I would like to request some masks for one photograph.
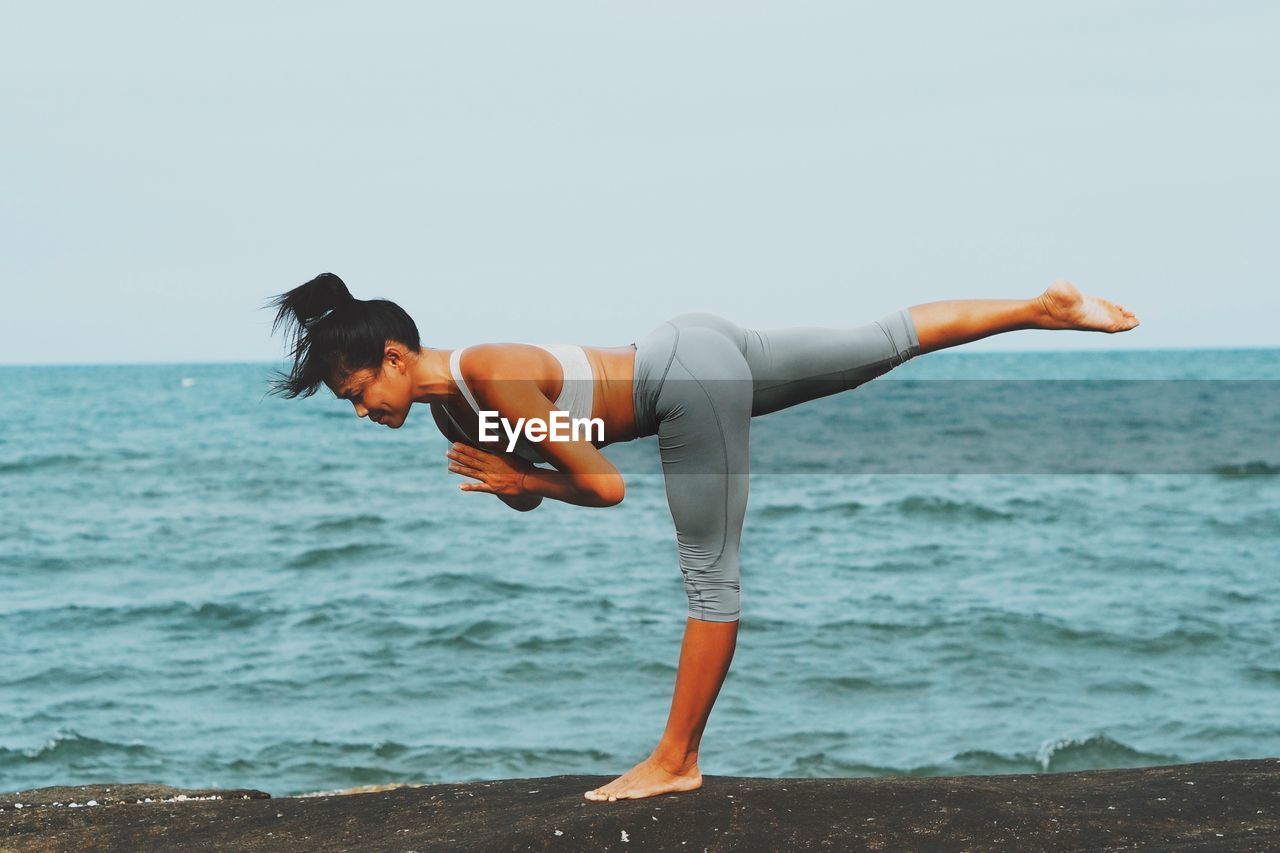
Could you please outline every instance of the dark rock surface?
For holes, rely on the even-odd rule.
[[[0,849],[7,851],[226,850],[251,851],[385,850],[408,851],[605,850],[628,851],[858,850],[1073,851],[1085,850],[1280,851],[1280,758],[1051,774],[929,778],[767,779],[707,776],[699,792],[612,803],[591,803],[582,793],[611,779],[604,776],[567,776],[417,787],[370,793],[273,799],[258,791],[191,791],[148,785],[79,786],[0,794]],[[99,805],[69,808],[92,799]]]

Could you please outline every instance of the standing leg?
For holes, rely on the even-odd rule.
[[[735,652],[740,611],[739,548],[749,489],[748,453],[752,398],[751,377],[745,360],[731,341],[707,328],[682,328],[674,358],[659,396],[660,419],[658,437],[668,500],[676,531],[679,558],[688,604],[688,616],[671,707],[664,734],[650,756],[625,774],[585,795],[588,800],[634,799],[701,787],[702,777],[697,762],[700,739]]]

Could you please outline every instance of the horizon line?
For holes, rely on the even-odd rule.
[[[982,350],[963,352],[953,352],[946,350],[932,352],[925,355],[961,355],[982,356],[1072,354],[1100,354],[1190,352],[1204,351],[1223,352],[1280,351],[1280,346],[1196,346],[1192,347],[1159,347],[1103,349],[1016,349]],[[71,361],[63,362],[0,362],[0,368],[53,367],[119,367],[208,366],[253,365],[270,366],[289,363],[289,359],[285,357],[276,362],[253,359],[194,361],[114,361],[92,362]],[[923,357],[918,355],[910,361]]]

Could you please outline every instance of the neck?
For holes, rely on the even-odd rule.
[[[452,351],[422,347],[412,365],[413,395],[414,402],[443,402],[459,393],[449,368],[449,358]]]

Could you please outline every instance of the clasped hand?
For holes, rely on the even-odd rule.
[[[460,488],[465,491],[484,492],[507,497],[517,497],[526,494],[524,487],[525,476],[531,465],[526,461],[513,456],[490,453],[461,442],[454,442],[445,453],[450,460],[448,470],[481,481],[474,483],[461,483]]]

